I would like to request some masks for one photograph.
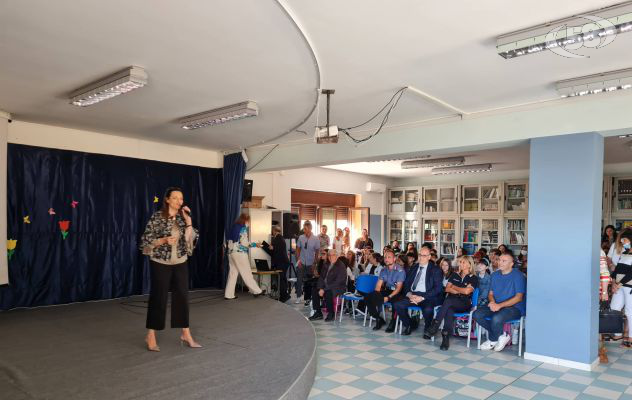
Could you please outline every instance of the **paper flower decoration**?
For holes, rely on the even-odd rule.
[[[30,218],[28,215],[24,217],[23,216],[23,221],[25,224],[29,224],[31,223]]]
[[[159,202],[159,198],[156,196],[154,196],[154,198],[153,203],[157,203]]]
[[[70,221],[66,220],[62,220],[64,221],[59,221],[59,225],[63,239],[65,240],[68,234],[68,230],[70,225]]]
[[[72,208],[76,208],[76,206],[80,203],[74,200],[72,200],[71,205]]]
[[[48,212],[51,216],[56,214],[53,208],[49,208]]]
[[[17,240],[12,239],[8,239],[7,241],[7,245],[8,259],[11,260],[11,258],[16,248],[17,244]]]

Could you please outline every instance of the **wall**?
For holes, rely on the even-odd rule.
[[[92,153],[114,155],[134,158],[167,162],[212,168],[221,168],[223,164],[223,154],[216,151],[199,149],[124,137],[89,131],[18,121],[14,121],[8,125],[8,142],[12,143]]]
[[[7,243],[7,196],[3,195],[7,193],[7,146],[8,124],[9,115],[1,111],[0,112],[0,193],[5,193],[0,196],[0,244]],[[7,257],[3,255],[0,259],[0,285],[8,284],[8,261]]]
[[[370,208],[371,217],[371,230],[370,234],[376,247],[382,243],[383,229],[382,217],[385,213],[384,194],[366,192],[366,182],[384,183],[388,187],[393,185],[393,180],[390,178],[333,170],[325,168],[305,168],[282,171],[247,173],[246,179],[253,179],[253,196],[266,196],[263,200],[264,206],[270,206],[282,210],[291,210],[291,189],[300,189],[353,194],[360,195],[360,206]]]

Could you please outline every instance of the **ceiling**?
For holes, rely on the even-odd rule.
[[[435,156],[427,155],[431,158],[439,158],[459,156],[465,157],[465,164],[469,165],[474,164],[492,163],[494,172],[529,170],[529,144],[525,143],[517,146],[477,151],[442,154]],[[388,161],[361,162],[324,166],[326,168],[350,172],[396,178],[419,177],[432,177],[431,168],[401,169],[402,160],[390,160]],[[612,164],[632,163],[632,137],[627,138],[607,137],[604,141],[604,164]]]
[[[206,149],[230,150],[252,146],[287,131],[308,116],[314,104],[317,76],[309,48],[280,6],[274,0],[228,0],[175,2],[164,0],[107,1],[37,0],[22,1],[0,0],[0,109],[12,113],[15,119],[73,127]],[[440,2],[405,0],[384,3],[378,0],[316,1],[285,1],[310,40],[319,59],[323,88],[337,89],[332,101],[332,123],[344,127],[364,122],[382,106],[399,87],[411,85],[461,109],[472,112],[555,98],[554,81],[632,66],[632,34],[619,35],[614,42],[601,49],[580,49],[590,58],[566,58],[547,52],[506,61],[495,53],[495,38],[501,34],[617,3],[603,0],[513,1],[510,8],[505,0],[488,0],[484,2]],[[67,95],[77,88],[130,65],[143,66],[149,75],[149,86],[85,109],[68,104]],[[181,117],[248,99],[257,101],[261,109],[258,117],[185,133],[174,121]],[[409,92],[404,94],[388,124],[403,124],[447,115],[451,112]],[[311,133],[316,123],[316,113],[300,129]],[[307,138],[300,132],[282,138],[287,141]],[[320,123],[325,119],[321,106]]]

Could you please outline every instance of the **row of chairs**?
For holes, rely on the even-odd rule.
[[[366,326],[368,313],[365,307],[364,311],[357,309],[356,304],[364,298],[356,294],[346,293],[336,299],[338,304],[334,305],[335,311],[335,319],[342,323],[344,305],[346,301],[350,302],[352,309],[352,318],[356,319],[356,314],[360,314],[364,316],[363,326]],[[467,339],[467,347],[470,347],[472,327],[475,322],[473,316],[478,302],[479,292],[478,288],[472,293],[472,301],[473,307],[469,312],[457,313],[453,316],[458,319],[467,319],[468,334]],[[373,275],[361,275],[357,277],[356,286],[356,291],[363,293],[369,293],[375,290],[378,279],[378,277]],[[521,317],[520,319],[508,321],[507,324],[519,324],[518,343],[518,356],[522,355],[523,336],[525,321],[525,317]],[[481,343],[481,338],[483,331],[489,336],[488,332],[477,323],[476,328],[477,348],[480,349]],[[407,309],[411,316],[418,313],[421,318],[421,307],[417,306],[412,306]],[[397,332],[401,335],[403,324],[397,315],[395,332]],[[385,302],[382,308],[382,314],[386,317],[385,310],[387,308],[393,310],[393,305],[389,302]],[[434,315],[435,317],[441,306],[434,307]],[[369,315],[369,327],[371,326],[374,318]],[[338,310],[340,310],[340,316],[338,317]]]

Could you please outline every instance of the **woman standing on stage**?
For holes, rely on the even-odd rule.
[[[193,348],[203,347],[192,338],[189,326],[188,292],[189,288],[188,267],[187,258],[192,255],[199,236],[197,230],[193,228],[189,207],[183,206],[183,194],[181,188],[169,187],[165,193],[161,210],[154,213],[147,224],[145,231],[141,238],[141,248],[144,254],[150,256],[150,268],[151,283],[146,326],[148,330],[145,340],[149,351],[161,351],[157,344],[155,330],[164,330],[169,288],[172,289],[171,328],[182,328],[181,343]]]
[[[248,226],[250,219],[247,214],[242,213],[238,218],[231,229],[227,238],[228,242],[229,272],[225,290],[225,299],[230,300],[235,299],[235,286],[237,281],[237,277],[241,274],[242,279],[253,295],[259,296],[262,292],[253,277],[249,257],[249,247],[256,247],[257,245],[249,241],[248,234]]]

